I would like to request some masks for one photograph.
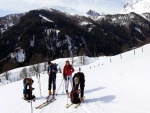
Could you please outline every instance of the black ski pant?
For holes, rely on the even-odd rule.
[[[81,98],[84,97],[84,85],[80,84],[81,97]],[[78,83],[75,87],[74,85],[76,91],[77,90],[78,90],[79,85]]]
[[[51,90],[51,86],[53,83],[53,90],[56,90],[56,76],[53,74],[52,74],[50,75],[49,76],[48,89],[49,90]]]

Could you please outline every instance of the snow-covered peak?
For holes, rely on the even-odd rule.
[[[56,6],[48,6],[43,8],[47,10],[49,9],[51,11],[53,9],[59,10],[60,11],[64,13],[66,13],[72,15],[80,15],[81,16],[86,15],[86,14],[77,10],[70,7]],[[49,7],[49,8],[48,9],[48,7]]]
[[[134,12],[139,14],[143,13],[150,12],[150,0],[134,0],[130,3],[127,3],[125,4],[123,9],[122,9],[120,13],[123,14],[127,14],[131,12]]]
[[[96,15],[96,17],[99,16],[100,16],[100,14],[92,10],[89,10],[86,14],[90,16],[91,16],[95,17]]]

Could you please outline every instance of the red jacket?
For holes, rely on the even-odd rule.
[[[71,76],[74,71],[74,68],[70,65],[65,65],[63,71],[63,75]]]

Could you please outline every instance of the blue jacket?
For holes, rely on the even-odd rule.
[[[57,66],[53,64],[50,66],[48,66],[48,73],[52,74],[52,75],[57,73],[58,71]],[[55,72],[52,72],[52,70],[55,70]]]

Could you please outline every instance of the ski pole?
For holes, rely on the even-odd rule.
[[[63,84],[63,92],[61,93],[64,93],[64,81]]]
[[[57,97],[57,94],[62,84],[63,80],[63,78],[61,82],[61,83],[57,91],[56,95]]]
[[[41,90],[41,86],[40,77],[40,73],[39,76],[39,84],[40,94],[42,98]]]
[[[31,101],[31,113],[33,113],[33,109],[32,102],[32,88],[31,83],[30,81],[29,85],[30,97],[29,98]]]
[[[67,77],[67,90],[69,87],[69,77]],[[67,95],[67,106],[68,104],[68,94]],[[70,92],[66,92],[68,93]]]
[[[31,113],[33,113],[32,101],[32,98],[31,101]]]

